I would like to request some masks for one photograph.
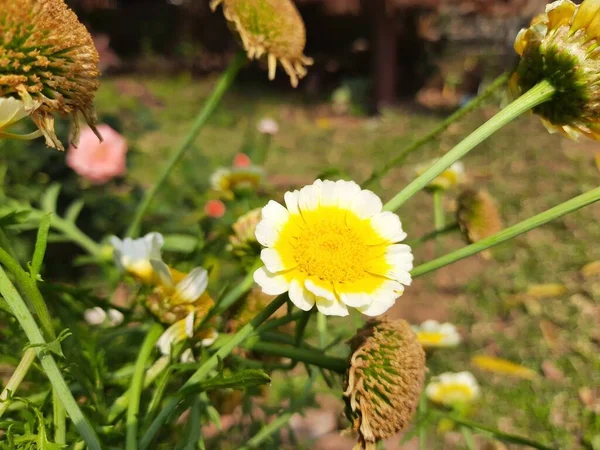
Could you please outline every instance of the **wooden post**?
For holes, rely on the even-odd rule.
[[[383,106],[389,105],[395,102],[397,95],[398,69],[398,40],[396,24],[396,15],[386,8],[387,0],[372,0],[370,14],[372,19],[373,35],[373,86],[375,109],[378,110]]]

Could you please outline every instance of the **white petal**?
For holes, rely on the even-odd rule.
[[[266,222],[262,221],[258,223],[255,232],[255,236],[258,242],[262,245],[266,247],[273,247],[276,243],[278,239],[279,235],[279,230],[272,226]]]
[[[264,293],[270,295],[279,295],[287,291],[289,287],[289,283],[283,275],[277,275],[270,272],[264,267],[261,267],[254,272],[254,280],[261,288]]]
[[[327,282],[312,280],[309,278],[304,281],[305,288],[309,290],[313,294],[318,297],[322,297],[331,301],[336,301],[337,299],[332,286],[331,283]],[[329,284],[329,287],[322,286],[321,283]]]
[[[299,193],[299,207],[301,212],[306,211],[313,211],[319,207],[320,201],[320,190],[319,183],[315,182],[315,184],[306,186],[301,189]]]
[[[411,270],[413,266],[413,260],[414,258],[412,254],[411,249],[408,245],[402,244],[395,244],[387,247],[386,252],[386,261],[391,265],[396,267],[400,267],[405,270]]]
[[[359,218],[364,219],[369,218],[382,211],[382,203],[380,198],[372,192],[368,190],[363,190],[353,197],[350,206],[350,210],[354,212]]]
[[[172,346],[186,339],[186,336],[189,336],[187,328],[187,322],[188,318],[178,321],[173,324],[163,332],[158,341],[156,345],[160,350],[163,355],[170,355]]]
[[[338,180],[336,183],[336,193],[338,206],[343,209],[348,209],[350,206],[353,200],[361,191],[361,189],[359,185],[353,181]]]
[[[213,344],[217,339],[219,335],[217,331],[213,329],[212,331],[211,329],[211,335],[206,337],[201,340],[201,344],[203,347],[207,347]]]
[[[261,223],[265,223],[274,228],[279,230],[286,224],[289,219],[289,213],[287,209],[283,206],[277,202],[270,200],[266,206],[262,208],[261,213]]]
[[[360,312],[368,316],[377,316],[382,314],[386,312],[390,307],[394,305],[397,297],[395,293],[387,291],[389,292],[379,294],[376,296],[371,304],[362,308],[357,308]]]
[[[172,287],[173,285],[172,276],[169,267],[161,260],[152,259],[150,262],[154,271],[159,277],[162,284],[168,287]]]
[[[397,215],[388,211],[384,211],[371,217],[370,222],[372,226],[380,237],[382,238],[381,241],[373,243],[367,243],[373,245],[383,242],[397,243],[405,239],[407,235],[402,229],[401,221]]]
[[[321,192],[321,197],[320,204],[323,206],[338,206],[337,190],[337,186],[335,182],[328,180],[324,180],[320,186]]]
[[[123,247],[123,241],[117,237],[115,236],[111,236],[109,239],[110,244],[112,245],[116,252],[117,251],[122,251]]]
[[[188,348],[182,354],[180,360],[183,363],[193,363],[196,361],[195,360],[192,349]]]
[[[123,322],[124,318],[123,314],[119,311],[115,309],[112,308],[108,310],[109,325],[113,327],[120,325]]]
[[[84,318],[87,323],[91,325],[100,325],[105,321],[106,317],[106,312],[102,308],[98,307],[93,307],[95,308],[88,309],[84,311]]]
[[[270,248],[266,248],[261,251],[260,257],[262,261],[265,265],[268,271],[274,273],[295,268],[293,267],[285,267],[281,258],[277,250]]]
[[[194,328],[195,312],[192,312],[186,316],[185,321],[185,333],[187,337],[193,337],[194,333]]]
[[[176,289],[178,296],[182,299],[190,303],[196,301],[206,290],[208,283],[208,273],[204,268],[198,267],[190,272],[182,281],[177,284]]]
[[[161,249],[164,243],[164,239],[162,234],[156,232],[152,232],[143,237],[144,242],[145,240],[147,254],[146,257],[148,259],[161,259]]]
[[[438,331],[440,327],[440,325],[438,321],[434,320],[427,320],[421,324],[420,329],[427,332]]]
[[[286,207],[290,214],[295,215],[299,215],[300,213],[298,202],[299,202],[299,191],[295,190],[295,191],[286,192],[284,195],[284,199]]]
[[[336,299],[334,300],[329,300],[325,298],[321,297],[316,297],[316,303],[318,311],[326,315],[337,316],[348,316],[349,314],[347,307],[340,301]]]
[[[373,301],[373,297],[366,293],[339,293],[340,298],[344,304],[351,307],[358,308],[364,307],[369,305]]]
[[[289,287],[289,297],[292,302],[295,306],[304,311],[308,311],[311,310],[315,303],[315,296],[311,292],[304,288],[302,284],[296,280],[292,280]]]

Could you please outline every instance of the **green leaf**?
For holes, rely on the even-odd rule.
[[[66,211],[64,216],[65,220],[70,222],[75,223],[84,205],[84,201],[81,199],[79,199],[70,204]]]
[[[22,210],[0,211],[0,227],[7,227],[20,224],[26,222],[30,214],[30,210]]]
[[[36,240],[34,252],[31,265],[30,266],[30,273],[33,280],[37,280],[41,269],[47,246],[48,238],[52,216],[52,213],[48,213],[41,218]]]
[[[57,203],[58,197],[61,189],[61,185],[57,183],[54,183],[45,191],[40,200],[40,204],[42,211],[49,212],[56,213]]]
[[[164,235],[164,241],[163,250],[175,252],[180,253],[190,253],[194,251],[198,246],[198,241],[197,237],[189,235],[183,234],[172,234],[170,235]]]
[[[270,383],[271,380],[268,374],[260,370],[254,369],[246,369],[226,377],[218,376],[192,384],[184,388],[180,392],[181,396],[186,397],[192,394],[201,392],[227,388],[236,389],[244,389],[250,387],[258,386]]]
[[[63,329],[57,338],[50,342],[41,344],[28,344],[24,349],[32,348],[36,348],[40,347],[43,348],[43,352],[49,352],[63,358],[65,357],[62,351],[61,342],[73,334],[69,329]]]

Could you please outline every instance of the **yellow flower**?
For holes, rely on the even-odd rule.
[[[307,72],[305,66],[313,65],[313,60],[303,54],[306,43],[306,33],[304,23],[297,9],[291,0],[211,0],[210,6],[214,11],[218,5],[222,3],[225,18],[232,24],[240,37],[249,59],[258,59],[266,55],[269,71],[269,79],[275,79],[277,62],[280,63],[290,78],[292,86],[297,87],[299,79],[304,77]]]
[[[464,181],[465,175],[464,163],[457,161],[439,175],[427,185],[427,189],[434,190],[438,189],[443,190],[448,190],[456,187]],[[432,162],[418,165],[415,169],[417,176],[419,176],[423,173],[430,167]]]
[[[81,112],[89,124],[93,127],[94,117],[93,100],[99,85],[98,55],[90,35],[74,14],[65,4],[63,0],[0,0],[0,87],[0,97],[18,97],[25,102],[25,108],[44,136],[48,146],[64,150],[54,131],[54,114],[73,116],[74,127],[72,140],[76,141],[78,137],[77,113]]]
[[[537,372],[518,364],[502,359],[483,355],[479,355],[472,358],[471,362],[473,366],[477,367],[480,369],[501,375],[507,375],[530,380],[534,379],[538,376]]]
[[[425,389],[426,396],[435,403],[446,406],[453,407],[460,407],[473,402],[480,396],[480,388],[474,376],[470,372],[465,371],[457,373],[446,372],[432,379]]]
[[[461,342],[461,337],[454,324],[446,323],[441,324],[434,320],[427,320],[420,325],[413,328],[421,345],[426,349],[434,348],[455,347]]]
[[[468,242],[473,243],[497,233],[502,230],[502,221],[495,200],[485,191],[477,191],[469,189],[462,192],[458,199],[457,220],[460,227]]]
[[[38,131],[25,135],[14,134],[6,131],[9,128],[17,123],[30,114],[25,107],[25,104],[20,100],[10,97],[0,97],[0,138],[6,138],[22,140],[27,140],[34,139],[42,135],[40,131]]]
[[[391,437],[407,427],[415,411],[422,391],[425,374],[425,354],[409,325],[404,320],[388,321],[368,322],[350,342],[352,349],[352,354],[345,382],[346,387],[344,395],[347,406],[347,415],[353,427],[359,434],[359,440],[354,449],[375,450],[378,441]]]
[[[549,284],[536,284],[528,286],[526,293],[527,296],[535,298],[548,298],[557,297],[563,295],[568,291],[565,285],[554,283]]]
[[[155,281],[155,273],[152,265],[151,260],[161,258],[161,248],[164,242],[163,236],[159,233],[152,232],[141,238],[136,239],[128,238],[122,240],[114,236],[109,239],[114,249],[113,256],[116,264],[119,269],[132,275],[142,281],[149,284]]]
[[[210,180],[212,189],[218,192],[229,194],[239,189],[257,189],[261,184],[264,178],[264,172],[262,168],[255,166],[250,166],[248,167],[238,167],[228,168],[222,167],[217,169],[212,175]]]
[[[345,316],[349,314],[347,307],[352,307],[369,316],[375,316],[383,313],[392,306],[410,282],[413,257],[409,245],[397,244],[406,238],[399,217],[390,212],[382,212],[382,202],[373,192],[361,189],[355,182],[318,180],[298,191],[288,192],[284,196],[286,207],[272,200],[262,209],[262,219],[256,230],[257,240],[265,247],[260,254],[265,266],[255,271],[254,278],[266,294],[278,295],[288,291],[290,299],[298,308],[308,311],[316,304],[319,311],[327,315]]]
[[[564,135],[573,138],[583,135],[596,140],[600,139],[600,53],[597,49],[600,42],[600,0],[584,0],[579,6],[568,0],[560,0],[547,5],[545,13],[537,16],[532,20],[530,27],[520,30],[515,42],[515,50],[522,57],[519,65],[510,82],[509,93],[514,98],[525,92],[544,79],[548,80],[556,89],[553,99],[534,108],[534,112],[540,116],[544,124],[550,132],[560,132]]]

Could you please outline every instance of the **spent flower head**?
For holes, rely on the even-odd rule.
[[[347,407],[346,411],[354,429],[359,435],[359,440],[355,449],[375,450],[378,441],[390,437],[406,428],[415,412],[423,386],[425,375],[425,354],[409,324],[403,320],[389,321],[385,320],[368,322],[350,342],[352,349],[349,368],[346,377],[346,388],[344,394]]]
[[[534,112],[540,116],[545,126],[552,132],[558,131],[564,135],[573,138],[583,135],[596,140],[600,139],[600,54],[598,47],[600,40],[600,0],[584,0],[579,6],[569,0],[560,0],[547,5],[545,13],[536,16],[528,27],[520,31],[515,42],[515,50],[521,57],[519,65],[510,82],[509,95],[515,98],[543,80],[549,81],[557,91],[552,99],[534,108]]]
[[[256,228],[261,219],[261,209],[257,208],[246,213],[238,218],[232,226],[233,234],[229,236],[229,244],[228,248],[234,255],[243,260],[248,259],[252,261],[260,254],[260,245],[255,237]]]
[[[434,320],[427,320],[419,326],[413,326],[413,328],[421,345],[426,349],[456,347],[461,341],[461,337],[453,323],[440,323]]]
[[[164,242],[164,238],[160,233],[152,232],[141,238],[134,239],[130,238],[126,238],[122,240],[114,236],[109,239],[114,249],[113,256],[116,264],[119,269],[130,274],[146,283],[151,283],[156,280],[156,276],[151,261],[157,259],[161,259],[161,248]]]
[[[290,78],[292,86],[297,87],[299,79],[303,78],[307,72],[305,66],[313,65],[313,60],[304,55],[304,50],[306,43],[306,32],[303,20],[292,0],[212,0],[210,6],[214,11],[222,2],[224,16],[238,34],[250,60],[265,57],[267,60],[270,80],[275,78],[276,68],[278,61]]]
[[[368,316],[377,316],[388,310],[403,293],[405,285],[410,285],[413,256],[409,245],[399,244],[406,236],[398,216],[393,213],[382,211],[382,203],[379,197],[369,190],[362,190],[356,183],[349,181],[324,181],[318,180],[298,191],[287,192],[284,197],[286,207],[272,200],[262,210],[262,218],[256,229],[256,239],[265,247],[260,254],[265,266],[255,271],[254,278],[266,294],[277,295],[288,292],[290,299],[298,308],[308,311],[315,305],[321,313],[328,315],[347,316],[349,306]]]
[[[461,409],[477,400],[480,394],[480,388],[474,376],[469,371],[465,371],[457,373],[446,372],[432,379],[425,389],[425,392],[428,398],[435,403],[446,406]]]
[[[67,7],[63,0],[0,0],[0,97],[15,97],[24,101],[25,108],[44,136],[48,146],[64,150],[54,131],[54,115],[72,116],[73,120],[72,142],[76,142],[78,137],[77,113],[82,113],[88,123],[93,127],[94,117],[93,100],[99,85],[98,54],[88,31],[78,20],[76,15]]]
[[[497,233],[503,229],[503,223],[495,200],[487,191],[467,189],[460,194],[458,198],[457,220],[461,230],[469,243],[473,243]]]

